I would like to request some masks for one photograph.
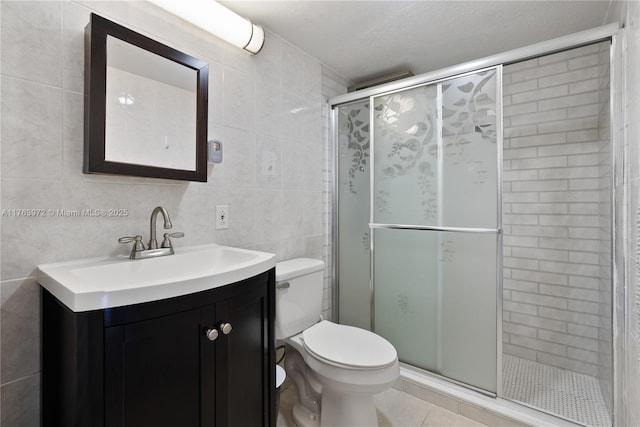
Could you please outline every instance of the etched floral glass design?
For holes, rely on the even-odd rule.
[[[494,69],[457,78],[437,84],[419,87],[375,98],[374,146],[375,164],[374,187],[375,202],[374,218],[376,223],[465,227],[495,228],[497,223],[496,124],[496,77]],[[462,202],[466,208],[459,208]]]
[[[337,274],[339,285],[339,318],[341,323],[369,329],[371,324],[370,315],[370,259],[369,220],[370,158],[369,101],[339,106],[337,119],[338,131],[337,149],[338,153],[338,225],[339,229],[338,246],[338,267]]]
[[[441,84],[442,143],[442,160],[441,173],[442,185],[440,191],[440,225],[455,227],[484,228],[496,228],[498,223],[497,212],[498,185],[497,180],[497,158],[496,73],[494,69],[453,79]]]
[[[437,171],[438,114],[436,86],[425,86],[375,98],[374,115],[375,155],[374,194],[375,200],[374,218],[376,223],[419,224],[432,224],[437,222],[437,190],[438,186]]]

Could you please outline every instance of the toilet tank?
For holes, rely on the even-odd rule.
[[[276,263],[276,306],[275,333],[276,339],[283,339],[293,336],[318,322],[322,312],[324,265],[322,260],[307,258],[298,258]]]

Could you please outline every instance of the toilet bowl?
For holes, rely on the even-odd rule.
[[[377,426],[377,415],[373,396],[391,387],[400,375],[396,349],[385,339],[369,331],[320,319],[322,303],[323,271],[324,265],[322,261],[305,258],[300,258],[276,264],[276,338],[283,340],[287,346],[285,369],[296,386],[299,401],[293,406],[292,417],[299,426],[343,427]]]

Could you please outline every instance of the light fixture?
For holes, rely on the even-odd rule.
[[[239,15],[213,0],[147,0],[150,2],[187,21],[242,49],[251,54],[255,54],[260,51],[264,43],[264,31],[261,26],[254,24],[249,20]]]

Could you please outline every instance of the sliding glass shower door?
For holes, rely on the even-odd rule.
[[[338,116],[340,177],[348,176],[339,182],[339,238],[338,281],[345,282],[356,281],[359,285],[340,286],[340,322],[362,326],[368,313],[374,330],[394,344],[402,361],[495,394],[497,386],[498,269],[500,241],[499,159],[500,99],[499,68],[492,68],[478,72],[373,97],[366,102],[342,107]],[[365,223],[363,203],[368,203],[369,224]],[[365,295],[372,296],[369,307],[361,301]]]
[[[499,225],[498,198],[498,100],[497,69],[490,69],[423,86],[374,97],[372,101],[373,148],[370,216],[373,242],[374,330],[390,340],[398,350],[401,360],[466,384],[495,393],[497,364],[497,277]]]

